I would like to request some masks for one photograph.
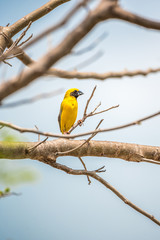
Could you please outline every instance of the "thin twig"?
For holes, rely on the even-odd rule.
[[[0,62],[2,61],[7,64],[10,65],[12,65],[6,61],[4,60],[8,59],[11,59],[18,56],[22,54],[20,47],[25,43],[31,39],[32,35],[23,42],[20,45],[19,43],[25,35],[27,31],[28,31],[31,26],[32,23],[31,20],[25,30],[21,33],[20,37],[17,38],[12,44],[0,57]],[[10,39],[8,39],[8,42],[10,42]],[[7,35],[6,37],[8,38]]]
[[[85,116],[88,108],[88,106],[92,98],[97,87],[98,86],[95,86],[92,92],[90,97],[87,101],[86,105],[83,116]]]
[[[100,102],[97,106],[96,106],[94,110],[87,114],[87,110],[90,102],[93,96],[96,89],[96,86],[95,86],[92,92],[90,97],[87,101],[83,116],[83,118],[82,119],[77,121],[71,128],[68,132],[71,133],[77,126],[81,126],[87,118],[95,115],[98,114],[108,111],[115,108],[119,107],[119,105],[113,106],[109,108],[95,113],[95,112],[101,104]]]
[[[85,164],[81,157],[78,157],[82,164],[85,170],[87,171],[86,165]],[[88,184],[89,186],[91,183],[91,181],[88,175],[87,174]]]
[[[101,51],[101,50],[97,52],[93,55],[87,59],[82,61],[83,62],[79,63],[76,65],[68,69],[68,71],[71,71],[77,69],[81,69],[90,65],[91,64],[92,64],[96,61],[103,56],[104,52],[105,51]]]
[[[34,150],[36,148],[43,143],[47,141],[48,137],[45,138],[45,139],[38,143],[34,146],[28,149],[28,152],[30,152]]]
[[[49,33],[53,32],[52,33],[56,30],[65,25],[71,18],[71,17],[75,15],[80,8],[85,6],[90,0],[83,0],[80,2],[74,7],[73,8],[59,23],[50,27],[35,37],[29,42],[23,46],[23,49],[26,49],[27,48],[38,41],[44,37],[46,37]]]
[[[12,64],[11,64],[5,60],[2,60],[2,62],[10,66],[11,68],[12,66]]]
[[[72,152],[81,148],[84,144],[89,143],[89,141],[98,133],[93,133],[90,137],[81,144],[75,148],[72,149],[67,151],[61,152],[56,152],[55,155],[57,156],[64,155],[65,153],[65,155]],[[104,119],[101,119],[97,126],[95,130],[97,130],[100,125]]]
[[[90,114],[88,114],[88,117],[92,116],[103,113],[104,112],[108,111],[112,109],[117,108],[119,107],[119,103],[118,105],[113,106],[107,109],[94,113],[97,108]],[[98,106],[99,108],[99,105]]]
[[[144,158],[142,156],[141,161],[142,162],[146,162],[155,164],[160,165],[160,162],[155,160]]]
[[[63,89],[58,89],[58,90],[46,93],[39,94],[33,97],[26,99],[19,100],[14,102],[2,104],[0,104],[0,108],[7,108],[20,106],[25,104],[29,104],[37,101],[43,99],[52,97],[62,93]]]
[[[78,122],[74,124],[68,132],[69,132],[69,135],[77,126],[81,126],[83,122],[84,122],[87,117],[87,113],[86,113],[90,102],[92,98],[97,87],[96,85],[94,88],[95,89],[93,89],[91,94],[88,100],[87,101],[84,112],[83,117],[82,119],[77,121]],[[99,107],[97,106],[95,109],[96,109]]]
[[[40,135],[38,133],[38,142],[40,142]],[[39,129],[35,124],[35,128],[37,129],[38,132]]]
[[[76,51],[77,50],[73,51],[75,50],[71,51],[72,56],[73,55],[77,55],[75,56],[80,55],[86,53],[92,50],[97,47],[97,45],[101,43],[101,41],[103,41],[106,37],[107,35],[108,37],[108,33],[104,32],[105,33],[101,33],[103,34],[101,35],[94,41],[89,45],[81,49]]]

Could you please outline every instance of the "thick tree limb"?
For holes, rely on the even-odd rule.
[[[100,173],[102,168],[94,171],[87,171],[85,166],[85,170],[75,170],[63,165],[56,162],[56,158],[55,154],[57,150],[60,151],[71,148],[83,141],[59,139],[57,140],[45,142],[41,144],[33,143],[8,143],[0,142],[0,158],[19,159],[27,158],[34,159],[38,160],[47,164],[53,167],[61,170],[69,174],[76,175],[85,175],[91,177],[95,179],[101,183],[115,194],[124,202],[137,211],[145,216],[150,219],[157,224],[160,225],[160,222],[153,216],[149,214],[131,202],[127,199],[116,189],[105,180],[96,174],[96,172]],[[143,157],[152,158],[159,163],[160,159],[160,147],[155,147],[124,143],[111,142],[99,141],[90,141],[89,146],[83,145],[80,149],[67,153],[71,156],[78,156],[76,157],[85,156],[99,156],[121,158],[128,161],[134,161],[138,162],[143,161]],[[33,151],[29,151],[32,147]]]
[[[39,142],[32,143],[34,142],[21,142],[17,143],[11,142],[13,143],[0,142],[0,158],[9,159],[27,159],[25,158],[40,160],[45,159],[48,157],[56,159],[57,157],[57,152],[64,152],[63,156],[70,156],[79,157],[89,156],[102,157],[117,158],[133,162],[146,162],[146,160],[153,160],[148,163],[156,163],[154,162],[160,163],[160,147],[152,146],[148,146],[135,144],[115,142],[103,141],[98,141],[90,140],[90,143],[84,144],[85,140],[76,140],[60,139],[56,139],[58,140],[46,141],[40,145]],[[83,144],[80,149],[77,147]],[[68,151],[73,149],[75,149],[74,151]],[[33,151],[28,150],[33,148]]]
[[[112,10],[112,18],[114,18],[126,21],[130,23],[136,24],[136,25],[151,29],[160,30],[160,22],[151,20],[147,18],[142,17],[138,15],[127,11],[121,8],[120,6],[116,5]]]

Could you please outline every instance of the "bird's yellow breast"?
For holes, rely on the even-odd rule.
[[[62,133],[69,131],[69,130],[73,125],[75,122],[77,117],[78,105],[77,101],[75,97],[70,96],[65,98],[64,98],[61,104],[60,115],[59,119],[60,129]]]

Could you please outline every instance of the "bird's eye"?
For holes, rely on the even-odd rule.
[[[77,93],[77,90],[75,90],[74,93]]]

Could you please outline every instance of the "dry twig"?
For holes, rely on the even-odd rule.
[[[77,56],[77,55],[81,55],[86,53],[92,50],[97,47],[97,45],[101,43],[101,41],[103,41],[106,37],[108,34],[105,32],[103,33],[94,41],[89,45],[79,50],[71,51],[71,54]]]
[[[10,108],[20,106],[25,104],[29,104],[40,100],[43,99],[44,99],[56,96],[62,93],[63,89],[60,89],[56,90],[55,92],[55,90],[51,92],[39,94],[31,98],[19,100],[14,102],[2,104],[1,102],[0,107],[1,108]]]
[[[50,27],[35,37],[29,42],[23,46],[23,49],[25,49],[32,45],[33,44],[40,40],[44,37],[46,37],[49,33],[53,32],[66,24],[67,24],[67,23],[71,18],[72,17],[75,15],[80,8],[85,6],[90,0],[83,0],[81,1],[74,7],[73,8],[59,23]],[[71,0],[66,0],[69,1]]]
[[[18,56],[22,54],[20,47],[25,43],[31,39],[32,37],[32,35],[26,39],[26,40],[19,44],[19,43],[25,35],[28,30],[31,26],[32,22],[29,22],[29,23],[27,27],[22,33],[12,44],[3,54],[1,54],[0,58],[0,62],[3,61],[5,63],[10,64],[8,65],[13,66],[5,60],[7,59],[11,59]],[[7,35],[4,37],[8,38]],[[8,43],[10,40],[11,39],[8,39]],[[3,34],[4,36],[4,33],[0,33]]]
[[[113,106],[107,109],[97,112],[95,112],[101,104],[100,102],[97,106],[96,106],[94,110],[87,114],[87,110],[90,102],[93,96],[97,86],[95,86],[92,92],[90,97],[87,101],[84,112],[83,117],[82,119],[77,121],[68,132],[71,133],[77,126],[81,126],[87,118],[95,115],[98,114],[108,111],[115,108],[119,107],[119,105]]]
[[[85,170],[87,171],[86,165],[85,164],[81,157],[78,157],[82,164]],[[88,175],[87,174],[88,185],[92,184],[91,183],[91,181]]]
[[[134,121],[130,123],[126,124],[111,128],[102,129],[98,129],[96,130],[83,133],[68,135],[56,134],[48,132],[36,131],[35,129],[23,128],[7,122],[1,121],[0,122],[0,126],[8,127],[9,128],[13,129],[22,133],[26,132],[43,135],[43,136],[54,137],[58,138],[73,139],[79,137],[86,136],[95,133],[103,132],[107,132],[121,129],[132,126],[137,125],[138,125],[144,121],[148,120],[159,115],[160,115],[160,111],[146,117],[140,119],[136,121]]]
[[[93,133],[90,137],[81,144],[75,148],[69,150],[64,152],[56,152],[55,155],[58,156],[59,156],[70,153],[81,148],[84,144],[89,143],[89,141],[98,133]],[[95,130],[97,130],[101,123],[102,123],[103,119],[101,120],[100,121]]]
[[[80,63],[74,66],[67,70],[71,71],[73,69],[81,69],[90,65],[91,64],[92,64],[100,58],[101,58],[104,53],[105,52],[99,51],[97,52],[92,56],[85,60],[84,60]]]
[[[27,148],[27,152],[30,152],[34,150],[43,143],[45,143],[48,139],[48,137],[45,138],[45,139],[40,142],[39,142],[34,146],[28,149]]]
[[[60,5],[69,1],[71,0],[51,0],[39,8],[30,13],[23,17],[13,24],[9,26],[3,27],[2,28],[4,34],[11,39],[11,38],[26,27],[30,21],[34,22],[35,21],[47,14]],[[8,39],[4,38],[5,37],[1,35],[0,38],[0,53],[2,54],[4,50],[7,46],[8,42]]]
[[[50,50],[50,52],[48,53],[36,63],[32,64],[31,68],[26,70],[24,73],[20,83],[18,82],[18,78],[16,77],[8,81],[7,84],[3,84],[0,89],[0,101],[14,92],[25,86],[36,79],[41,76],[48,71],[50,67],[65,56],[70,53],[74,46],[90,32],[98,23],[112,18],[121,19],[147,28],[158,29],[160,30],[160,22],[152,21],[131,13],[124,10],[118,6],[116,1],[110,1],[102,0],[96,7],[95,9],[90,11],[84,20],[71,32],[70,32],[56,48]],[[39,15],[34,13],[31,14],[19,22],[12,25],[8,27],[8,31],[14,35],[28,24],[27,20],[29,19],[31,21],[37,19],[45,14],[41,9]],[[1,51],[6,46],[6,42],[4,39],[0,38]],[[48,4],[51,4],[51,0]],[[9,84],[10,88],[7,88]]]

